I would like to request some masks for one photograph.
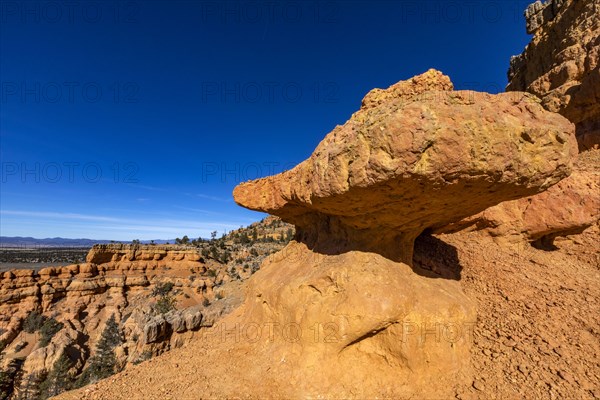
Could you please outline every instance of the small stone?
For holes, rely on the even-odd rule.
[[[566,381],[570,383],[574,383],[574,379],[572,375],[568,372],[564,370],[559,370],[558,373],[559,376]]]
[[[475,381],[474,379],[473,386],[474,388],[479,391],[483,391],[485,388],[485,386],[482,380],[476,379]]]

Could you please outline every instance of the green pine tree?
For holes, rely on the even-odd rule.
[[[59,394],[70,389],[72,385],[72,376],[68,373],[73,364],[71,360],[64,351],[54,364],[52,369],[45,379],[40,385],[40,389],[41,397],[45,399]]]
[[[9,397],[12,391],[12,381],[9,372],[3,369],[0,369],[0,400],[7,400]]]
[[[16,359],[12,359],[8,364],[5,369],[0,370],[0,400],[6,400],[10,399],[13,395],[16,388],[20,385],[22,374],[22,367],[24,363],[24,358],[18,358]]]
[[[122,336],[118,325],[113,314],[109,319],[99,341],[96,346],[95,354],[90,359],[90,365],[81,375],[76,384],[77,388],[85,385],[108,377],[117,372],[117,362],[114,349],[122,343]]]
[[[28,400],[41,398],[40,384],[44,379],[43,374],[39,373],[32,373],[22,377],[18,390],[15,390],[16,393],[12,396],[11,400]]]

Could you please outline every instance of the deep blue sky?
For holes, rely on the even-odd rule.
[[[211,230],[231,230],[264,217],[260,214],[240,208],[232,200],[231,191],[238,182],[284,170],[308,157],[316,145],[337,124],[343,124],[358,107],[363,96],[374,87],[384,88],[434,67],[449,75],[457,88],[494,92],[503,91],[510,56],[521,52],[528,41],[522,12],[530,1],[449,1],[257,2],[143,1],[99,2],[7,1],[0,2],[0,159],[2,167],[0,198],[0,236],[77,237],[124,240],[208,236]]]

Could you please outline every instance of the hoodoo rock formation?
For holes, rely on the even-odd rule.
[[[566,279],[549,274],[553,262],[567,258],[550,258],[549,264],[538,264],[538,258],[511,264],[497,242],[464,232],[442,239],[422,234],[412,263],[412,238],[422,232],[468,218],[493,204],[556,188],[570,172],[577,145],[572,124],[560,115],[544,110],[533,95],[509,93],[494,95],[452,91],[450,80],[435,70],[383,90],[374,90],[364,99],[362,108],[345,124],[328,135],[309,159],[284,174],[242,184],[234,190],[235,201],[249,208],[271,212],[296,225],[296,237],[283,250],[268,257],[247,282],[245,301],[192,343],[90,387],[61,396],[66,399],[141,398],[238,398],[463,398],[521,397],[531,381],[536,383],[535,397],[554,397],[567,393],[583,393],[587,388],[570,392],[572,386],[556,385],[556,356],[566,353],[552,344],[554,334],[571,335],[578,329],[586,349],[595,348],[594,332],[584,323],[557,330],[549,308]],[[461,285],[471,289],[481,284],[477,291],[487,306],[477,319],[474,302],[464,294]],[[539,336],[521,306],[527,303],[541,321]],[[514,373],[532,368],[542,372],[515,381]],[[527,288],[516,299],[511,293],[521,278]],[[552,275],[557,292],[546,291],[546,275]],[[481,257],[485,245],[494,245],[490,260]],[[532,292],[541,296],[541,304],[527,301]],[[498,276],[509,279],[504,287],[497,287]],[[470,363],[474,358],[476,367],[488,372],[471,370]],[[491,303],[505,306],[499,314]],[[557,374],[570,377],[567,367]]]
[[[427,390],[427,381],[434,379],[448,389],[464,380],[469,367],[470,327],[475,323],[475,307],[462,292],[457,279],[444,279],[413,265],[413,240],[425,230],[443,226],[479,212],[492,205],[543,191],[568,176],[577,149],[572,124],[559,115],[544,110],[536,97],[526,94],[486,94],[454,90],[449,78],[432,69],[422,75],[398,83],[385,90],[376,89],[367,94],[360,108],[345,125],[336,127],[318,146],[311,157],[291,170],[278,175],[240,184],[234,191],[234,200],[244,207],[273,214],[296,226],[296,239],[272,258],[251,278],[245,303],[222,322],[226,325],[292,327],[287,340],[259,340],[250,351],[259,358],[266,354],[274,360],[285,360],[285,366],[278,362],[272,365],[295,384],[293,396],[310,397],[335,393],[339,397],[382,394],[387,396],[440,395]]]
[[[454,90],[449,78],[434,70],[384,89],[371,90],[350,120],[327,135],[307,161],[279,175],[244,183],[234,189],[234,200],[244,207],[273,214],[296,226],[295,240],[263,263],[259,271],[248,280],[245,301],[190,348],[182,348],[89,389],[63,395],[64,399],[145,398],[238,398],[598,398],[598,321],[597,226],[558,251],[546,252],[529,246],[524,254],[504,245],[503,240],[524,239],[549,248],[556,236],[577,233],[598,221],[600,150],[592,149],[577,156],[577,147],[588,150],[599,143],[599,0],[553,0],[534,4],[527,9],[527,30],[535,35],[523,54],[511,60],[509,92],[495,95]],[[423,232],[460,232],[452,236],[427,236]],[[484,229],[500,241],[465,230]],[[152,337],[160,337],[160,328],[147,330]],[[416,255],[413,262],[413,244],[419,235]],[[478,319],[472,299],[477,299],[480,312]]]
[[[580,149],[588,149],[600,143],[600,2],[596,0],[551,0],[544,3],[537,1],[529,6],[525,14],[528,33],[534,34],[532,40],[521,55],[512,58],[508,75],[509,83],[506,91],[526,91],[534,94],[542,99],[542,105],[548,110],[560,113],[575,124]]]

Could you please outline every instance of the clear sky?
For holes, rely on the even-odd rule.
[[[529,0],[475,1],[238,1],[103,1],[99,2],[0,1],[0,236],[60,237],[125,240],[209,236],[209,232],[235,229],[262,218],[262,214],[243,209],[233,202],[231,193],[236,183],[286,170],[308,157],[320,140],[337,124],[342,124],[359,108],[362,97],[373,87],[384,88],[434,67],[449,75],[457,88],[499,93],[505,86],[510,56],[521,52],[528,41],[523,12]]]

